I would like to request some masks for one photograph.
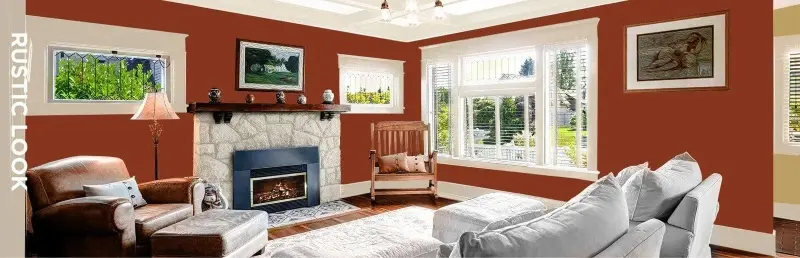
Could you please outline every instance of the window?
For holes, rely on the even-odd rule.
[[[120,54],[115,51],[78,50],[61,48],[52,48],[53,73],[51,95],[51,101],[138,101],[143,99],[145,93],[150,90],[161,90],[166,88],[167,68],[167,58],[160,56],[148,57],[143,55],[127,54]]]
[[[788,81],[787,94],[786,92],[787,99],[785,103],[788,108],[788,126],[786,129],[786,135],[788,142],[792,145],[800,145],[800,52],[789,53],[788,72]]]
[[[552,28],[522,31],[449,43],[423,49],[425,89],[427,105],[422,108],[432,127],[431,146],[440,152],[440,162],[444,164],[593,180],[597,180],[596,163],[596,115],[593,109],[596,108],[596,66],[596,26],[597,18]],[[573,30],[564,26],[575,26]]]
[[[778,154],[793,155],[800,155],[800,36],[796,35],[774,37],[774,92],[774,129],[773,136],[774,140],[773,149],[774,153]]]
[[[351,105],[352,113],[403,113],[402,89],[403,81],[403,62],[391,60],[362,57],[339,55],[340,81],[340,91],[341,103]]]

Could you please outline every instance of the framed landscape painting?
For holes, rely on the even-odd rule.
[[[721,13],[712,15],[666,22],[631,26],[627,27],[625,43],[626,54],[625,63],[626,91],[662,91],[685,90],[727,90],[726,78],[727,74],[727,21],[727,14]]]
[[[304,49],[301,47],[259,42],[237,39],[237,81],[236,90],[259,91],[275,91],[302,92],[304,89]]]

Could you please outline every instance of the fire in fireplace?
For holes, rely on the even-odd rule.
[[[256,178],[251,178],[251,187],[252,191],[251,206],[253,207],[289,201],[301,199],[305,198],[306,194],[306,172],[298,173],[277,176]]]

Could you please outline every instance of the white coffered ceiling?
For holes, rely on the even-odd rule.
[[[416,27],[408,27],[404,19],[407,14],[404,10],[405,0],[388,0],[394,21],[388,23],[380,21],[380,6],[383,0],[167,0],[173,2],[230,12],[312,26],[394,40],[408,42],[528,19],[618,2],[625,0],[442,0],[448,17],[443,20],[432,20],[432,12],[435,0],[419,0],[420,18],[422,24]]]

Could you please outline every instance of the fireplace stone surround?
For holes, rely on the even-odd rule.
[[[260,150],[274,148],[305,147],[315,146],[319,148],[320,168],[320,202],[323,203],[340,199],[341,172],[340,165],[341,161],[340,138],[341,126],[339,116],[335,116],[329,121],[320,120],[320,114],[312,112],[235,112],[230,123],[216,123],[211,112],[195,112],[194,117],[194,152],[195,158],[194,175],[205,179],[209,182],[220,186],[222,195],[228,199],[229,203],[233,203],[233,164],[232,160],[234,151],[247,150]]]

